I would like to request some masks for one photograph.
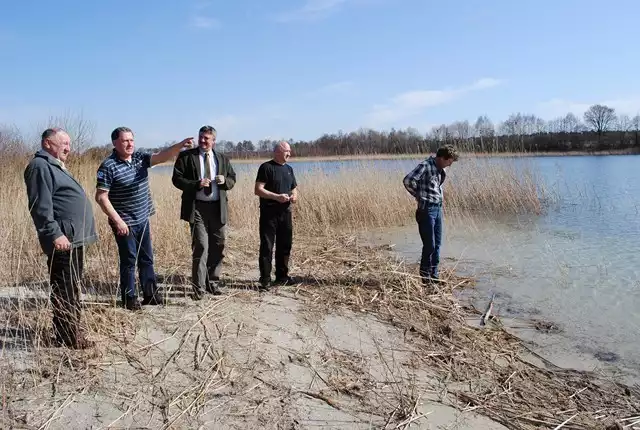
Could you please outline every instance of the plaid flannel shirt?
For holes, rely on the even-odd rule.
[[[427,204],[442,204],[443,199],[442,188],[442,183],[445,181],[446,173],[444,169],[441,170],[436,167],[435,157],[431,156],[419,164],[403,178],[403,184],[406,189],[417,201],[420,208]]]

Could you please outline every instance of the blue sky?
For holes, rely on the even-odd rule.
[[[602,101],[631,116],[640,112],[640,58],[638,54],[640,2],[633,1],[559,0],[420,1],[416,0],[236,0],[133,1],[2,0],[0,19],[0,124],[14,124],[26,133],[37,131],[48,117],[73,112],[94,123],[97,144],[108,143],[110,130],[123,124],[134,129],[139,146],[155,146],[196,134],[201,125],[210,124],[218,129],[218,140],[277,138],[313,139],[325,132],[350,131],[364,126],[382,130],[412,126],[424,133],[434,125],[486,114],[497,123],[516,111],[552,118],[573,111],[581,116],[587,105]]]

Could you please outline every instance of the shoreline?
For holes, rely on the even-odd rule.
[[[530,307],[531,304],[511,290],[509,283],[503,284],[498,288],[495,280],[485,275],[491,273],[498,277],[512,278],[521,274],[503,272],[504,268],[491,259],[484,259],[472,253],[462,258],[470,241],[483,240],[468,231],[450,236],[448,244],[445,236],[443,246],[448,249],[441,257],[441,261],[456,268],[456,274],[473,279],[474,284],[473,288],[458,291],[457,296],[462,306],[470,306],[480,313],[484,310],[489,301],[490,293],[497,293],[493,314],[506,324],[504,328],[524,343],[530,344],[533,351],[559,367],[584,371],[596,371],[605,370],[609,374],[619,374],[628,385],[640,384],[640,369],[635,362],[629,362],[622,353],[613,346],[609,349],[599,344],[597,335],[593,334],[589,337],[589,348],[576,348],[576,338],[573,331],[567,328],[568,323],[557,316],[550,315],[542,309]],[[420,242],[419,238],[414,241],[407,239],[418,231],[414,223],[409,223],[394,228],[368,231],[364,236],[367,242],[377,246],[388,246],[391,257],[415,266],[415,272],[418,272]],[[460,224],[461,220],[455,220],[444,229],[465,229]],[[476,220],[471,223],[480,228],[480,221]]]
[[[608,156],[631,155],[640,155],[640,152],[633,150],[620,150],[618,151],[578,151],[556,152],[531,152],[525,153],[503,152],[490,153],[460,152],[461,157],[474,158],[517,158],[540,157],[567,157],[590,156]],[[294,152],[289,162],[315,162],[338,161],[360,161],[383,160],[404,160],[423,159],[433,154],[430,153],[400,154],[372,154],[356,155],[314,156],[296,157]],[[229,156],[232,162],[238,164],[258,164],[270,160],[270,157],[237,157]],[[173,166],[173,162],[169,162],[158,165],[161,166]]]

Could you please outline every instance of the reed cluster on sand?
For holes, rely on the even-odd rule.
[[[402,179],[407,172],[372,169],[364,162],[357,167],[339,169],[332,172],[319,170],[297,173],[301,198],[294,211],[294,244],[298,244],[306,237],[312,238],[323,234],[402,225],[414,222],[415,202],[402,186]],[[535,170],[518,170],[508,165],[487,164],[483,159],[471,159],[458,162],[451,168],[445,187],[445,215],[453,220],[474,213],[487,216],[542,212],[548,192],[539,186]],[[41,254],[27,207],[23,173],[27,159],[15,158],[3,162],[0,171],[0,218],[4,233],[0,239],[0,251],[7,261],[0,270],[0,276],[5,282],[16,283],[37,279],[46,279]],[[180,192],[171,183],[170,168],[154,169],[151,180],[152,194],[157,213],[151,220],[154,251],[158,270],[165,275],[189,272],[191,241],[187,224],[179,219]],[[231,233],[228,247],[253,246],[258,251],[258,198],[253,194],[254,175],[238,175],[237,185],[229,194],[229,225]],[[99,277],[117,276],[117,253],[112,234],[100,209],[94,204],[95,215],[100,238],[98,244],[87,249],[87,269],[89,274],[95,269]],[[95,175],[99,160],[71,159],[68,168],[81,183],[91,199],[95,191]]]

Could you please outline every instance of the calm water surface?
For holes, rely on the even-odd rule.
[[[640,156],[578,156],[570,157],[495,158],[481,162],[492,163],[505,163],[538,171],[545,186],[556,194],[557,200],[542,216],[515,217],[499,220],[480,217],[474,222],[446,223],[443,256],[459,260],[459,269],[479,277],[478,298],[485,301],[491,291],[497,292],[496,309],[501,316],[533,317],[555,322],[563,330],[554,348],[593,357],[604,357],[627,369],[640,373]],[[321,169],[327,171],[364,165],[372,168],[404,173],[414,167],[418,160],[377,160],[373,161],[309,162],[291,162],[303,182],[305,172]],[[378,240],[393,243],[401,256],[413,262],[419,261],[421,243],[414,224],[408,226],[374,233]],[[235,164],[238,173],[254,178],[257,164]],[[466,168],[463,161],[450,168],[450,178],[454,182],[457,170]]]

